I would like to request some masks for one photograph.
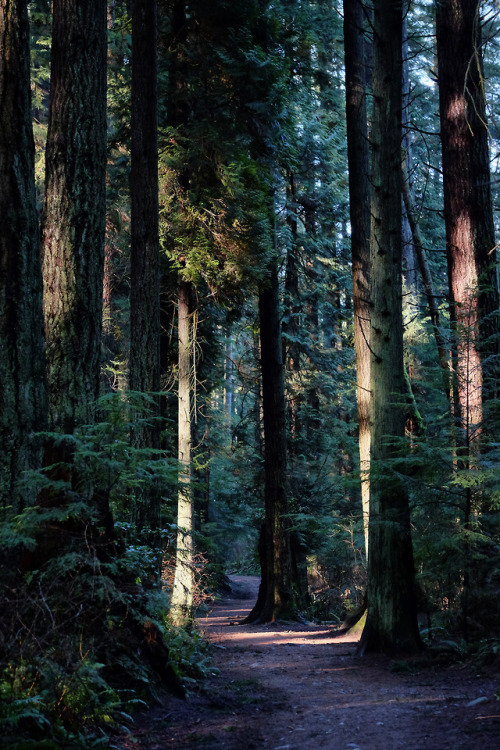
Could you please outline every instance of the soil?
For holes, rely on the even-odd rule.
[[[255,577],[231,576],[232,591],[229,597],[219,602],[206,617],[199,620],[200,629],[213,645],[214,673],[203,687],[193,690],[185,701],[171,696],[163,706],[148,711],[137,717],[131,736],[122,739],[115,745],[122,750],[165,750],[170,749],[249,750],[264,748],[272,750],[449,750],[494,750],[500,746],[500,704],[494,695],[500,685],[499,661],[479,668],[477,660],[440,664],[428,656],[415,661],[394,661],[383,657],[355,656],[357,636],[333,637],[334,628],[312,624],[285,623],[264,625],[238,625],[256,600],[259,580]]]

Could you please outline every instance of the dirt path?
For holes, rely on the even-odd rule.
[[[156,750],[199,748],[206,750],[248,750],[264,748],[272,750],[378,750],[496,750],[500,745],[500,704],[493,695],[500,684],[499,666],[480,671],[471,664],[411,669],[406,662],[395,663],[379,658],[356,658],[353,637],[333,639],[329,630],[322,627],[291,624],[260,626],[239,626],[235,624],[249,611],[256,597],[258,578],[233,576],[233,595],[215,607],[207,617],[200,620],[200,627],[214,645],[215,665],[219,671],[202,691],[192,693],[186,702],[172,697],[166,706],[139,716],[133,737],[118,746],[123,749]]]

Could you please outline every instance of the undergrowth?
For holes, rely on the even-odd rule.
[[[167,498],[176,496],[176,479],[170,463],[130,446],[130,418],[122,397],[107,400],[107,420],[71,437],[72,461],[65,480],[65,472],[47,472],[28,478],[35,498],[51,489],[57,502],[36,501],[15,517],[6,510],[0,521],[0,724],[1,745],[12,750],[75,750],[114,746],[112,736],[130,726],[132,712],[160,699],[165,690],[182,696],[211,669],[206,645],[197,633],[172,628],[168,623],[169,589],[162,581],[162,569],[172,565],[173,551],[172,540],[176,532]],[[147,496],[148,481],[161,488],[163,529],[136,528],[129,520],[139,484],[141,500]],[[102,527],[92,497],[107,497],[114,517],[112,533]]]
[[[107,561],[101,560],[90,542],[86,548],[75,549],[49,561],[42,570],[27,572],[11,571],[2,575],[0,599],[1,660],[0,665],[0,720],[4,742],[13,750],[35,747],[66,748],[88,748],[108,746],[109,733],[129,724],[131,711],[158,698],[165,688],[180,695],[209,670],[208,651],[199,635],[170,628],[167,624],[168,596],[150,576],[150,572],[126,547],[120,555]]]

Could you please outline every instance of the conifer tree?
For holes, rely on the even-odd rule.
[[[462,497],[462,509],[465,534],[463,541],[463,589],[461,597],[464,633],[467,640],[470,597],[477,584],[477,570],[473,565],[474,542],[469,535],[470,530],[477,528],[483,497],[469,477],[479,469],[480,438],[495,430],[496,426],[487,418],[487,401],[493,397],[493,410],[497,412],[500,301],[490,178],[489,139],[484,86],[481,16],[482,3],[477,0],[445,0],[436,4],[436,29],[443,178],[443,187],[450,312],[453,340],[454,390],[454,415],[458,428],[456,442],[456,469],[465,475]]]
[[[194,512],[194,501],[191,477],[192,473],[192,450],[191,446],[192,418],[191,349],[192,341],[192,319],[190,299],[191,289],[189,284],[181,281],[179,285],[178,298],[178,449],[179,468],[177,515],[177,532],[175,573],[171,599],[170,617],[176,626],[186,625],[193,617],[192,611],[194,588],[194,545],[193,534],[195,525]]]
[[[31,120],[29,32],[27,2],[23,0],[1,1],[0,6],[0,326],[0,507],[11,506],[17,513],[28,500],[34,501],[22,487],[23,471],[40,467],[41,446],[33,434],[46,427],[46,396],[41,273],[34,170],[34,144]]]
[[[361,0],[344,0],[344,36],[346,83],[346,108],[349,184],[349,204],[350,208],[354,322],[354,341],[356,356],[358,419],[362,503],[366,553],[368,549],[369,487],[370,437],[369,411],[370,407],[370,351],[369,347],[370,327],[369,281],[370,203],[369,160],[367,122],[365,41],[363,33],[364,15]]]
[[[292,557],[288,516],[289,508],[287,481],[287,455],[284,380],[282,349],[278,271],[278,259],[270,265],[269,279],[264,280],[259,296],[262,392],[262,405],[264,425],[264,436],[265,514],[259,546],[259,554],[261,565],[261,582],[257,601],[246,622],[262,622],[275,621],[276,617],[294,614],[298,605],[296,581],[297,574],[292,563]]]
[[[483,417],[483,395],[496,394],[497,360],[499,348],[499,311],[500,304],[490,181],[488,134],[484,89],[481,31],[481,3],[476,0],[444,0],[436,4],[436,24],[443,173],[444,207],[450,303],[450,318],[455,336],[456,411],[466,447],[478,439]]]
[[[106,49],[107,29],[106,2],[99,0],[91,4],[82,4],[73,0],[54,0],[53,13],[49,122],[46,151],[45,195],[42,219],[43,306],[47,347],[49,429],[71,436],[77,428],[95,423],[100,381],[105,224],[106,218]],[[113,521],[107,492],[93,492],[91,486],[84,486],[73,464],[73,441],[48,440],[43,463],[51,467],[51,477],[71,483],[72,490],[82,491],[88,502],[95,522],[106,531],[103,540],[113,536]],[[58,490],[40,499],[51,504],[66,504],[71,496]],[[40,554],[42,559],[51,552],[42,543]]]
[[[132,78],[131,118],[131,322],[130,389],[147,392],[158,391],[160,386],[159,359],[159,257],[158,212],[157,80],[156,30],[156,3],[133,0],[132,5]]]
[[[106,3],[102,0],[87,5],[74,1],[54,0],[53,10],[50,113],[46,155],[46,186],[42,225],[42,246],[44,289],[44,310],[47,350],[50,427],[71,434],[77,426],[93,422],[99,389],[105,218],[106,120]]]
[[[371,272],[371,406],[370,410],[371,438],[369,547],[368,568],[368,615],[359,646],[360,653],[372,651],[414,651],[420,647],[414,584],[414,569],[408,496],[404,483],[391,463],[401,453],[405,427],[402,302],[401,162],[402,0],[375,0],[373,25],[374,43],[372,150],[372,184],[370,250]]]
[[[273,173],[277,169],[275,139],[278,135],[281,62],[272,31],[276,26],[268,16],[267,2],[254,2],[242,9],[236,5],[195,3],[187,10],[184,2],[173,2],[169,4],[168,83],[167,124],[165,146],[165,183],[170,189],[165,197],[166,249],[177,270],[181,288],[190,283],[200,296],[209,292],[227,306],[235,306],[251,286],[255,287],[269,261],[272,220],[267,209]],[[181,483],[179,498],[179,518],[186,516],[183,509],[188,494]],[[185,418],[179,424],[179,439],[187,428]],[[179,520],[179,534],[191,533]],[[274,344],[281,348],[280,326]],[[182,540],[178,538],[178,550],[182,551]],[[179,296],[179,312],[184,309]],[[268,440],[271,451],[273,438]]]
[[[158,166],[157,77],[157,3],[150,0],[133,0],[131,7],[132,35],[131,139],[131,163],[130,186],[131,206],[130,335],[129,382],[131,390],[155,394],[149,416],[153,418],[148,424],[141,423],[135,430],[135,442],[140,448],[160,448],[160,431],[158,397],[160,386],[160,319]],[[138,526],[158,527],[159,521],[159,495],[156,487],[152,487],[146,497],[137,498],[135,513]]]

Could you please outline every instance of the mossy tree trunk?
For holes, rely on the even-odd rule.
[[[368,581],[368,613],[359,648],[361,654],[370,651],[382,652],[415,651],[420,647],[414,584],[414,570],[408,497],[404,483],[391,465],[391,460],[401,455],[405,424],[405,386],[403,361],[401,189],[402,0],[377,0],[374,4],[374,43],[372,161],[371,231],[370,240],[371,278],[371,443]]]
[[[22,487],[23,471],[41,466],[41,445],[33,433],[45,429],[47,415],[42,300],[42,283],[34,173],[34,145],[31,119],[29,30],[26,0],[0,0],[0,317],[0,506],[11,506],[14,512],[19,512],[25,503],[35,501]]]

